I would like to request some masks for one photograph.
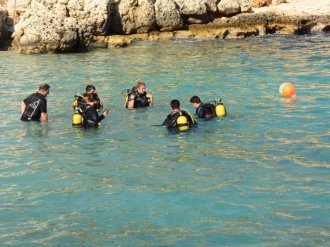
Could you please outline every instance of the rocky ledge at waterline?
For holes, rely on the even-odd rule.
[[[92,42],[102,47],[117,46],[125,46],[136,40],[162,40],[188,38],[209,39],[239,38],[269,34],[304,34],[324,32],[330,31],[330,13],[307,13],[278,8],[286,3],[280,4],[271,8],[255,8],[265,5],[270,4],[272,0],[31,0],[29,4],[16,25],[11,48],[23,53],[65,52],[86,51]],[[256,2],[262,3],[256,7]]]

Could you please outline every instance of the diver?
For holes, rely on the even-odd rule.
[[[93,107],[97,109],[95,110],[98,110],[103,107],[103,104],[98,96],[97,92],[96,94],[96,90],[95,86],[91,85],[87,85],[86,87],[86,91],[83,95],[83,100],[90,105],[95,106]]]
[[[81,101],[76,108],[76,112],[73,116],[73,126],[88,128],[100,127],[100,122],[109,114],[109,110],[105,109],[101,115],[99,115],[97,109],[93,106],[85,102]]]
[[[47,102],[46,98],[49,93],[50,89],[50,86],[46,83],[39,85],[39,89],[36,93],[32,94],[22,101],[21,106],[21,110],[22,114],[21,119],[23,121],[38,121],[47,122],[48,120],[47,106]]]
[[[91,85],[86,85],[86,91],[83,95],[79,94],[75,94],[75,99],[73,103],[74,113],[72,117],[72,125],[75,126],[88,128],[95,127],[99,126],[101,121],[109,114],[109,110],[107,108],[100,116],[98,113],[99,109],[104,106],[101,101],[96,92],[95,86]]]
[[[136,108],[145,107],[151,106],[153,102],[153,97],[151,93],[146,92],[146,86],[144,82],[140,80],[137,80],[136,86],[135,86],[129,91],[127,96],[126,98],[126,102],[125,107],[129,108],[127,109],[132,109]]]
[[[196,95],[191,97],[190,102],[192,105],[196,110],[195,115],[199,118],[207,119],[208,120],[214,118],[212,117],[216,117],[216,109],[215,111],[216,106],[214,104],[208,103],[202,103],[200,98]]]
[[[171,112],[164,121],[162,125],[167,127],[169,130],[180,131],[184,131],[189,129],[189,128],[197,125],[197,123],[193,118],[189,112],[185,110],[180,108],[180,104],[179,100],[175,99],[173,99],[170,103],[171,108],[172,110]]]

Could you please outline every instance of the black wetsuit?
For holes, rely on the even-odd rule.
[[[195,113],[198,117],[199,118],[210,119],[216,116],[215,110],[215,106],[213,104],[205,103],[207,104],[201,103],[199,107],[196,109],[196,113]]]
[[[168,129],[173,130],[178,130],[177,121],[178,117],[182,115],[187,117],[188,121],[188,125],[191,126],[195,126],[197,123],[191,116],[189,113],[183,110],[176,112],[171,112],[164,121],[162,125],[167,127]]]
[[[40,121],[41,115],[41,113],[47,113],[47,102],[46,97],[41,94],[37,92],[33,94],[32,94],[22,101],[24,102],[26,106],[25,110],[22,115],[21,118],[22,121]]]
[[[79,108],[80,108],[82,113],[81,113],[83,117],[83,121],[82,126],[86,128],[89,128],[98,127],[98,123],[104,119],[105,117],[103,114],[99,115],[95,107],[87,104],[88,103],[79,103]]]
[[[92,102],[97,101],[96,105],[95,103],[94,106],[97,109],[101,109],[99,108],[103,107],[102,102],[101,104],[100,98],[99,98],[97,93],[94,93],[90,96],[89,94],[85,93],[83,95],[85,99],[87,99],[88,102]]]
[[[133,94],[135,95],[134,102],[134,108],[146,107],[150,106],[150,99],[146,96],[147,94],[146,92],[142,94],[140,94],[136,92],[136,93]]]

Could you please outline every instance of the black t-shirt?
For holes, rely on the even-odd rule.
[[[40,121],[41,113],[47,113],[47,102],[46,97],[37,92],[33,94],[32,94],[22,101],[25,103],[26,107],[24,112],[21,117],[22,122],[23,121],[31,121],[29,120],[36,121]]]

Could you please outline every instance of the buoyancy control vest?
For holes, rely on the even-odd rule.
[[[82,95],[78,94],[77,94],[73,103],[74,111],[74,113],[72,117],[72,125],[74,126],[90,128],[99,126],[99,122],[104,118],[103,114],[100,118],[95,107],[88,104],[81,99]]]
[[[196,115],[200,118],[210,119],[214,117],[216,117],[216,106],[214,104],[208,103],[201,103],[201,104],[196,110]]]
[[[150,99],[146,96],[147,94],[147,92],[142,93],[144,94],[139,94],[137,91],[136,87],[134,86],[131,90],[127,89],[128,93],[125,99],[125,106],[127,109],[128,105],[128,101],[130,100],[130,96],[133,95],[135,96],[134,101],[134,108],[146,107],[150,106]]]
[[[163,124],[164,125],[171,130],[184,131],[188,130],[190,127],[191,126],[195,125],[196,123],[195,121],[188,111],[184,110],[180,110],[180,111],[169,114]]]

